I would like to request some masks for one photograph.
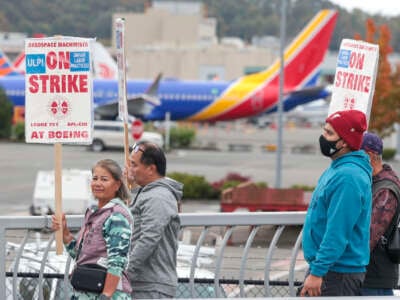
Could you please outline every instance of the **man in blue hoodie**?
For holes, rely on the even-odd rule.
[[[333,113],[327,119],[321,135],[319,141],[322,154],[332,159],[331,165],[322,174],[314,191],[307,213],[303,229],[303,246],[304,256],[309,265],[309,274],[306,276],[300,296],[361,296],[361,289],[369,259],[369,231],[371,211],[371,193],[372,169],[369,162],[369,158],[364,151],[360,150],[363,134],[367,126],[365,114],[357,110],[347,110]]]

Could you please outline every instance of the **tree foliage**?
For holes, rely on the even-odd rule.
[[[386,23],[378,27],[372,19],[368,19],[366,22],[366,26],[365,41],[379,45],[379,55],[378,72],[376,80],[375,90],[371,112],[369,128],[378,134],[383,137],[387,136],[394,131],[394,124],[399,122],[400,118],[399,98],[400,96],[400,71],[398,65],[393,73],[388,58],[389,54],[393,52],[393,50],[390,44],[391,40],[391,33],[389,28]],[[362,39],[361,35],[357,34],[355,39]]]
[[[143,12],[150,0],[87,0],[83,1],[69,0],[41,0],[19,1],[0,0],[0,25],[1,31],[24,32],[31,36],[35,33],[42,33],[50,36],[55,35],[64,35],[88,37],[96,37],[106,43],[110,43],[112,32],[112,14],[119,12]],[[280,16],[282,0],[192,0],[204,3],[206,15],[218,19],[217,34],[219,38],[226,36],[236,36],[250,42],[253,36],[270,35],[278,37],[280,33]],[[342,39],[354,36],[355,33],[363,30],[366,18],[371,16],[357,9],[350,13],[327,0],[316,0],[308,1],[288,0],[286,9],[287,19],[286,31],[287,41],[290,41],[318,10],[328,8],[338,9],[339,15],[330,46],[332,50],[337,50]],[[400,17],[386,18],[378,15],[373,17],[376,22],[386,23],[394,34],[392,41],[394,49],[400,52]]]
[[[7,97],[3,89],[1,87],[0,89],[0,139],[7,138],[9,138],[11,134],[12,112],[12,104]]]

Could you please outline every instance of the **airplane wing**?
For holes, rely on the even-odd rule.
[[[311,87],[308,87],[290,92],[284,94],[285,99],[283,106],[283,111],[289,111],[296,107],[296,106],[304,104],[315,100],[329,97],[331,95],[331,91],[324,86],[315,86]],[[277,112],[277,106],[275,106],[266,112],[269,113]]]
[[[139,117],[145,116],[150,113],[152,109],[160,103],[158,99],[145,94],[143,94],[133,98],[127,100],[128,110],[128,114],[132,116]],[[113,101],[108,103],[99,105],[95,107],[95,111],[96,119],[115,119],[118,115],[118,101]]]
[[[158,88],[162,75],[160,72],[155,79],[148,88],[145,93],[134,96],[127,99],[128,110],[128,114],[132,116],[138,117],[142,117],[149,114],[155,106],[161,105],[160,99],[158,97]],[[97,118],[108,119],[114,119],[118,114],[118,101],[114,101],[99,105],[95,109],[95,114]]]

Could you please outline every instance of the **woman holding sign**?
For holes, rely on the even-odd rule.
[[[68,229],[64,214],[62,219],[63,233],[63,242],[68,252],[77,262],[71,276],[71,283],[74,288],[74,294],[70,299],[86,299],[90,300],[103,299],[116,299],[121,300],[130,299],[131,287],[126,272],[130,247],[133,220],[130,212],[126,205],[130,198],[127,188],[123,181],[122,170],[116,162],[107,158],[96,163],[92,170],[92,176],[91,187],[93,195],[98,201],[98,205],[87,209],[85,214],[84,225],[75,239]],[[59,230],[61,225],[53,215],[53,230]]]

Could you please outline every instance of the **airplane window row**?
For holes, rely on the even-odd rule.
[[[25,90],[22,90],[19,89],[15,90],[7,90],[7,95],[12,96],[24,96],[25,94]]]
[[[214,100],[216,97],[213,95],[199,94],[159,94],[158,96],[163,99],[178,100],[182,100],[203,101],[207,101]],[[112,98],[116,98],[118,97],[118,93],[112,92],[101,91],[97,91],[93,93],[94,97],[98,98],[105,97]],[[12,96],[24,96],[25,94],[25,90],[22,90],[19,89],[15,90],[7,90],[7,95]],[[128,99],[140,96],[141,94],[136,93],[134,94],[128,94],[127,97]]]
[[[209,101],[214,99],[214,96],[212,95],[200,94],[159,94],[159,97],[163,99],[179,100],[180,99],[184,100],[205,101]]]

